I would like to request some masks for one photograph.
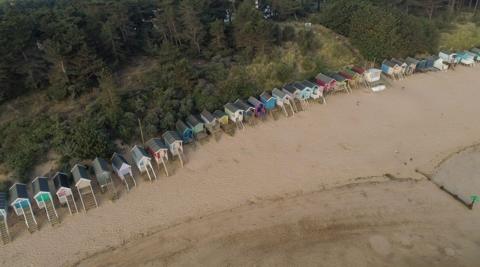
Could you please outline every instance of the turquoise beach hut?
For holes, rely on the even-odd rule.
[[[14,210],[17,216],[23,216],[26,225],[29,231],[32,232],[37,231],[38,227],[36,219],[34,215],[28,194],[26,185],[22,183],[16,183],[9,188],[10,204]]]
[[[193,129],[189,127],[186,123],[181,120],[178,120],[176,124],[176,129],[178,133],[179,133],[182,139],[184,144],[192,143],[194,140],[194,136]]]
[[[8,205],[7,194],[3,192],[0,192],[0,233],[3,243],[6,244],[10,242],[10,235],[8,227],[7,217]]]
[[[267,111],[271,111],[275,109],[276,107],[276,99],[268,93],[264,91],[260,96],[261,101],[263,102],[265,107]]]
[[[56,210],[55,206],[53,202],[53,198],[49,188],[48,178],[44,177],[36,177],[32,182],[32,189],[35,200],[39,209],[45,209],[48,221],[53,225],[58,223],[58,214]]]

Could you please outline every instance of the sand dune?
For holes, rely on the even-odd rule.
[[[460,68],[454,72],[420,74],[395,83],[386,91],[380,93],[358,90],[349,95],[341,94],[330,97],[327,105],[311,105],[310,110],[300,113],[293,118],[270,121],[238,133],[232,138],[224,135],[219,142],[212,141],[187,152],[189,161],[184,169],[177,169],[174,175],[153,183],[143,183],[114,203],[103,200],[100,208],[79,215],[62,217],[62,225],[53,228],[45,224],[40,231],[31,235],[25,233],[16,235],[15,241],[0,249],[1,264],[11,266],[42,265],[108,265],[122,258],[124,265],[143,264],[177,264],[240,265],[257,263],[273,266],[277,263],[314,265],[320,259],[311,255],[329,251],[323,258],[327,262],[344,265],[368,254],[364,265],[381,265],[381,259],[390,259],[392,263],[418,263],[437,263],[446,255],[453,255],[450,262],[468,265],[479,258],[470,252],[480,248],[478,234],[468,234],[479,217],[478,210],[469,211],[427,182],[415,169],[432,174],[436,164],[452,152],[480,141],[479,68]],[[407,252],[392,245],[392,233],[398,233],[397,229],[403,229],[397,241],[408,247],[423,245],[409,258],[395,258]],[[302,238],[312,233],[291,226],[301,224],[302,220],[307,227],[324,232],[328,238]],[[354,225],[353,230],[331,229],[328,225]],[[290,250],[277,244],[283,242],[300,247]],[[352,261],[339,262],[341,250]],[[353,242],[361,243],[350,250],[340,249]],[[403,182],[391,181],[383,175],[387,173]],[[273,250],[268,262],[259,260]],[[446,241],[450,243],[436,247],[429,244]],[[449,229],[440,237],[436,237],[437,230]],[[343,232],[354,238],[335,238]],[[364,181],[361,190],[351,185]],[[276,219],[261,219],[266,213]],[[184,244],[184,253],[175,253]],[[404,234],[410,231],[415,233],[411,238]],[[307,241],[316,246],[310,250]],[[142,252],[135,256],[140,247]]]

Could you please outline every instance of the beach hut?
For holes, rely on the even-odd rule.
[[[336,80],[334,79],[333,78],[321,73],[318,73],[315,77],[316,83],[323,87],[324,87],[324,92],[328,92],[327,93],[335,89],[336,84]]]
[[[220,124],[216,117],[213,114],[206,110],[203,110],[200,114],[200,116],[202,120],[204,123],[205,127],[209,133],[216,136],[217,138],[217,134],[220,133]],[[228,117],[227,115],[227,119],[228,121]]]
[[[192,129],[194,136],[197,140],[199,140],[203,139],[208,136],[206,133],[205,126],[202,120],[198,119],[197,117],[193,115],[189,115],[186,119],[186,122],[188,126]]]
[[[217,120],[219,123],[221,128],[228,134],[232,136],[234,135],[235,131],[235,126],[232,125],[234,124],[230,124],[229,116],[224,112],[220,110],[215,110],[217,111],[214,111],[213,115]]]
[[[406,75],[412,75],[416,70],[417,64],[420,62],[416,59],[411,57],[407,57],[405,60],[406,65],[407,63]]]
[[[178,156],[179,159],[182,167],[183,167],[183,141],[182,139],[177,132],[173,131],[166,131],[162,136],[163,139],[165,143],[169,148],[170,153],[174,156]]]
[[[311,92],[311,98],[316,101],[320,99],[321,99],[323,104],[326,104],[326,100],[323,94],[323,92],[324,88],[315,83],[308,80],[301,81],[304,86],[310,88]]]
[[[36,202],[39,209],[45,209],[48,221],[53,225],[59,223],[58,218],[58,214],[54,205],[52,196],[50,191],[48,178],[44,177],[36,177],[32,182],[32,187],[33,197]]]
[[[272,95],[265,91],[260,95],[260,98],[264,105],[267,112],[270,112],[276,109],[276,100]]]
[[[313,97],[311,97],[313,91],[311,87],[307,86],[306,86],[301,82],[297,81],[293,83],[293,85],[294,87],[300,90],[300,98],[305,102],[306,102]]]
[[[104,159],[99,157],[96,157],[92,163],[96,179],[99,185],[103,193],[109,185],[113,190],[115,190],[111,173],[108,162]]]
[[[8,211],[8,203],[7,194],[4,192],[0,192],[0,233],[2,240],[3,244],[6,244],[10,242],[10,235],[8,227],[7,217]]]
[[[301,97],[300,94],[300,90],[296,88],[291,84],[286,84],[282,89],[284,93],[290,96],[290,98],[292,105],[296,112],[300,111],[301,107],[302,109],[302,104],[300,101]]]
[[[256,117],[264,119],[266,114],[266,109],[263,102],[251,96],[247,99],[247,100],[249,104],[253,106],[254,108],[254,113]]]
[[[70,183],[69,178],[67,174],[61,172],[57,172],[53,177],[53,182],[56,190],[56,194],[60,204],[64,205],[66,204],[69,210],[70,214],[77,213],[78,213],[78,209],[74,198],[72,190],[70,187]]]
[[[428,67],[427,66],[427,60],[425,59],[418,59],[418,61],[419,61],[417,65],[416,70],[420,72],[425,72],[429,71]]]
[[[394,63],[399,66],[400,66],[401,70],[401,75],[403,79],[407,73],[408,64],[406,63],[404,59],[400,59],[392,58],[390,61]]]
[[[91,178],[87,168],[83,165],[77,164],[72,168],[71,172],[73,176],[75,185],[79,194],[81,202],[85,212],[90,208],[99,207],[91,184]]]
[[[128,192],[131,188],[131,187],[127,179],[129,176],[132,183],[132,187],[136,187],[136,181],[133,175],[132,168],[130,164],[127,161],[122,155],[115,152],[112,156],[111,160],[112,164],[112,168],[117,175],[125,184],[127,190]]]
[[[399,65],[394,63],[394,62],[388,60],[384,60],[382,63],[381,68],[382,72],[389,77],[393,79],[401,79],[402,77],[402,69]]]
[[[343,76],[337,73],[329,73],[329,77],[330,77],[336,80],[336,84],[334,90],[334,92],[343,91],[347,91],[345,92],[350,93],[351,90],[349,86],[348,80]]]
[[[177,131],[180,135],[182,139],[184,144],[188,144],[193,142],[194,140],[194,138],[193,129],[189,127],[186,123],[181,120],[178,120],[176,123],[176,129]]]
[[[447,71],[449,67],[448,65],[444,63],[444,62],[441,58],[436,56],[432,56],[433,63],[433,67],[441,71]]]
[[[456,53],[445,51],[440,51],[438,55],[444,62],[444,63],[448,65],[450,69],[455,69],[455,66],[460,63],[460,59],[458,58]]]
[[[476,63],[477,62],[480,61],[480,55],[477,53],[470,51],[467,50],[463,52],[465,53],[472,57]]]
[[[256,124],[255,117],[255,108],[244,101],[240,99],[237,99],[234,103],[235,107],[236,106],[243,111],[243,121],[244,121],[252,126]]]
[[[461,64],[465,65],[466,66],[472,67],[475,65],[475,61],[474,56],[470,54],[463,51],[457,53],[457,57],[459,58]]]
[[[155,160],[156,161],[158,170],[160,171],[160,164],[162,164],[165,172],[166,176],[169,176],[168,170],[166,165],[166,161],[168,161],[168,147],[161,138],[153,138],[146,142],[146,149]]]
[[[386,89],[386,87],[381,81],[381,76],[382,70],[373,68],[372,68],[365,71],[365,79],[370,89],[375,92],[382,91]]]
[[[338,74],[345,78],[347,81],[350,88],[351,89],[356,88],[358,87],[360,83],[359,79],[360,75],[359,74],[347,69],[341,71],[339,71]]]
[[[275,87],[272,91],[272,96],[276,99],[276,103],[284,112],[287,118],[288,117],[290,116],[288,112],[287,107],[291,110],[291,116],[294,116],[295,110],[293,107],[293,101],[290,96],[283,91],[276,88]]]
[[[30,232],[34,232],[38,229],[38,225],[34,214],[32,208],[28,194],[26,185],[21,183],[16,183],[9,188],[10,204],[14,210],[17,216],[23,216],[27,227]]]
[[[152,175],[155,180],[156,180],[157,178],[156,174],[151,163],[152,158],[150,156],[144,148],[140,146],[136,145],[131,149],[131,156],[137,167],[141,174],[142,173],[146,173],[150,181],[152,181]]]
[[[470,49],[470,52],[476,55],[477,59],[476,59],[477,61],[480,60],[480,49],[478,48],[474,48]]]
[[[225,104],[224,107],[225,113],[228,115],[230,120],[235,123],[238,129],[243,129],[244,127],[243,123],[244,115],[244,110],[233,104],[229,102],[230,103]]]

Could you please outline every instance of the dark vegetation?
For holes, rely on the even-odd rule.
[[[322,24],[347,37],[367,60],[376,61],[393,56],[400,57],[435,51],[438,45],[439,30],[447,28],[454,17],[465,11],[476,12],[478,1],[427,0],[423,1],[351,0],[326,1],[306,0],[299,1],[283,0],[260,1],[260,8],[255,8],[254,1],[176,0],[43,0],[11,0],[0,4],[0,102],[3,106],[22,97],[39,98],[34,104],[42,107],[37,114],[13,114],[0,124],[0,161],[15,180],[28,181],[27,172],[52,149],[61,156],[62,166],[68,167],[69,162],[101,156],[108,157],[115,148],[113,140],[120,139],[127,143],[139,139],[138,124],[140,119],[147,138],[174,127],[175,122],[190,113],[220,108],[227,101],[258,94],[269,87],[271,82],[257,77],[247,67],[258,58],[277,63],[272,71],[277,81],[285,82],[311,75],[325,68],[324,62],[309,62],[309,73],[297,73],[294,66],[278,63],[279,47],[294,42],[305,56],[323,44],[308,28],[295,29],[287,21],[309,21]],[[62,104],[66,106],[76,106],[69,112],[55,112],[48,107]],[[147,66],[140,73],[130,74],[140,62]],[[134,77],[135,82],[124,82]]]

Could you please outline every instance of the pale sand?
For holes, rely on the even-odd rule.
[[[14,242],[0,249],[1,264],[11,266],[40,265],[71,265],[93,254],[84,265],[107,265],[113,262],[120,264],[241,265],[258,263],[262,265],[385,265],[422,265],[429,264],[474,266],[480,259],[479,209],[468,210],[415,172],[416,167],[431,175],[436,164],[448,155],[480,140],[480,127],[478,116],[480,112],[480,69],[458,68],[456,72],[420,74],[394,84],[388,90],[377,94],[360,89],[349,95],[341,94],[329,98],[327,105],[312,105],[310,110],[300,113],[293,118],[267,122],[238,133],[232,138],[224,135],[218,143],[212,141],[188,153],[189,163],[174,175],[151,184],[145,182],[113,203],[103,201],[100,208],[74,216],[63,216],[61,226],[53,228],[44,224],[41,230],[33,235],[16,233]],[[404,179],[395,179],[379,177],[387,173]]]

